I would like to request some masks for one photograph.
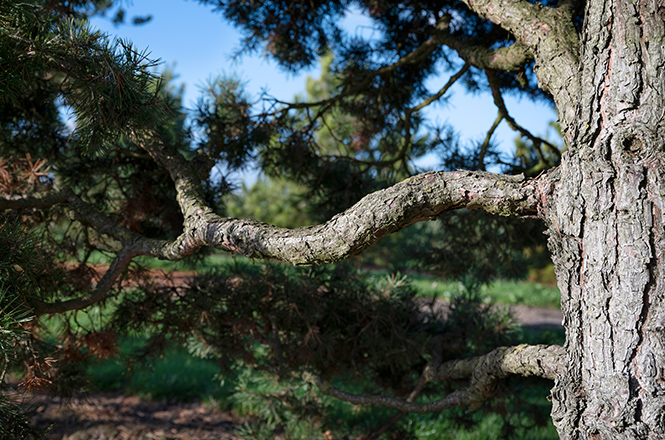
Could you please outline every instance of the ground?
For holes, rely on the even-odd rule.
[[[73,398],[66,401],[41,394],[35,394],[28,401],[36,412],[33,422],[40,428],[53,427],[46,438],[50,440],[214,440],[224,440],[239,439],[232,434],[236,427],[243,421],[232,413],[219,411],[210,406],[197,402],[192,403],[143,401],[135,396],[126,396],[119,394],[91,394],[84,398]]]

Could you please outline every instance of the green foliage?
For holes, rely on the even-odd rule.
[[[238,79],[219,77],[210,82],[198,103],[195,116],[195,122],[204,136],[200,144],[200,148],[208,157],[213,158],[233,170],[246,166],[248,161],[253,158],[255,151],[270,142],[272,133],[270,125],[257,122],[252,113],[250,98],[244,92],[242,83]]]
[[[26,412],[26,408],[22,405],[11,401],[7,396],[0,394],[0,438],[4,439],[27,440],[36,440],[44,438],[47,432],[45,429],[38,429],[33,426],[30,421],[30,412]]]
[[[153,335],[151,344],[159,348],[165,338],[176,338],[194,345],[200,354],[220,358],[224,366],[238,360],[282,368],[299,369],[305,367],[313,368],[326,375],[353,375],[359,373],[383,386],[409,387],[413,372],[421,369],[431,350],[435,349],[445,360],[487,349],[506,340],[505,331],[510,330],[507,317],[497,313],[476,296],[468,297],[461,294],[452,299],[455,312],[445,321],[440,314],[442,310],[430,310],[416,297],[415,292],[399,277],[389,277],[380,283],[369,283],[367,278],[345,266],[304,270],[270,265],[256,266],[237,264],[232,268],[192,279],[187,289],[160,287],[130,292],[119,305],[109,326],[117,332],[130,331],[134,334],[146,332]],[[470,327],[462,311],[472,312],[476,315],[474,325]],[[267,351],[256,351],[256,343],[266,347]]]
[[[155,65],[146,53],[138,50],[129,43],[121,41],[111,41],[102,33],[89,29],[84,22],[62,16],[27,2],[7,1],[0,4],[0,18],[3,24],[0,28],[0,52],[3,56],[3,76],[5,80],[0,83],[0,95],[3,102],[17,103],[37,90],[34,85],[47,83],[58,90],[67,105],[72,106],[77,118],[77,129],[74,134],[80,145],[92,151],[104,151],[123,133],[133,130],[143,130],[158,126],[166,115],[165,108],[157,93],[159,78],[150,71]]]
[[[38,245],[37,237],[27,232],[19,218],[13,219],[5,218],[0,221],[0,285],[4,291],[2,304],[3,308],[8,308],[11,303],[11,308],[19,310],[23,313],[28,310],[32,301],[52,298],[61,284],[62,272],[55,267],[53,261],[54,255],[43,246]]]
[[[114,23],[125,21],[125,9],[112,0],[71,2],[0,1],[0,191],[3,197],[28,196],[60,187],[72,192],[68,202],[47,209],[12,213],[0,231],[0,347],[3,355],[31,357],[27,378],[37,385],[52,381],[54,389],[66,393],[85,372],[119,371],[121,365],[95,364],[92,359],[114,356],[122,336],[147,338],[127,356],[129,362],[153,367],[151,374],[124,369],[119,382],[105,383],[156,398],[164,396],[164,386],[181,398],[195,398],[208,390],[198,380],[213,375],[212,364],[198,365],[190,378],[173,372],[191,359],[169,349],[174,342],[211,361],[229,376],[224,392],[237,408],[265,423],[247,426],[247,436],[283,434],[290,437],[355,436],[392,418],[391,411],[355,408],[323,397],[292,375],[311,369],[344,389],[405,397],[414,387],[423,368],[432,359],[450,360],[486,352],[499,344],[510,343],[514,331],[509,315],[486,304],[481,285],[495,278],[523,277],[541,244],[532,237],[539,230],[523,221],[511,222],[464,211],[386,238],[365,260],[396,269],[427,269],[463,283],[451,296],[447,314],[436,300],[425,301],[401,275],[373,278],[344,265],[328,268],[297,269],[274,265],[233,264],[192,277],[186,285],[169,286],[157,283],[134,265],[122,275],[103,301],[84,312],[70,311],[57,323],[52,346],[38,342],[39,331],[23,332],[36,304],[84,297],[94,291],[97,272],[93,264],[112,260],[120,245],[104,231],[107,225],[123,227],[149,238],[170,240],[181,234],[183,219],[171,175],[142,148],[153,142],[189,161],[206,202],[215,210],[293,227],[327,219],[366,195],[415,173],[414,158],[459,144],[449,130],[425,127],[418,103],[432,96],[424,84],[440,68],[456,71],[460,67],[447,49],[426,43],[440,31],[436,23],[447,17],[456,38],[474,38],[491,48],[511,43],[505,32],[471,14],[457,2],[261,2],[248,9],[247,2],[216,2],[226,15],[251,35],[248,51],[264,43],[268,52],[292,70],[322,59],[322,78],[308,80],[307,95],[291,106],[270,99],[258,110],[237,78],[214,79],[191,114],[184,110],[172,70],[155,71],[156,62],[128,42],[112,40],[87,26],[85,15],[115,11]],[[377,26],[375,42],[341,32],[336,21],[350,5],[364,10]],[[231,190],[232,173],[257,164],[266,178],[237,196],[224,198]],[[448,163],[477,168],[482,153],[495,165],[503,162],[491,145],[486,151],[453,148]],[[533,97],[542,96],[531,81],[530,67],[525,65],[521,83],[513,74],[496,73],[502,88]],[[482,72],[471,69],[461,76],[470,90],[482,85]],[[433,399],[456,387],[450,384],[425,388],[422,399]],[[418,431],[411,419],[407,417],[395,428],[406,437]],[[78,200],[99,222],[68,210]],[[501,435],[526,423],[518,420],[502,424]],[[46,353],[57,359],[57,375],[45,360]],[[73,120],[63,121],[62,110],[68,110]],[[168,362],[150,362],[151,356],[161,356]],[[523,166],[533,166],[531,155]]]
[[[416,237],[420,240],[419,245],[411,247],[411,257],[422,261],[422,267],[432,271],[447,279],[458,279],[464,282],[475,282],[486,283],[496,278],[511,279],[525,278],[537,256],[534,252],[543,242],[542,225],[531,221],[519,219],[494,216],[478,211],[461,210],[454,213],[440,215],[436,223],[429,223],[432,232],[428,235],[422,234]]]
[[[20,220],[0,219],[0,383],[4,382],[5,376],[12,363],[18,363],[22,356],[25,348],[31,346],[31,336],[28,328],[33,318],[30,305],[33,301],[52,297],[55,285],[59,283],[58,272],[52,269],[49,253],[44,253],[35,242],[35,237],[24,230]],[[29,409],[13,401],[5,393],[0,393],[0,438],[15,439],[40,439],[46,433],[31,426]],[[34,358],[32,362],[40,362]]]

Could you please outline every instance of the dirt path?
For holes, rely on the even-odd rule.
[[[138,397],[115,394],[92,394],[84,398],[74,398],[67,401],[37,393],[27,402],[35,408],[37,415],[32,419],[39,428],[53,427],[46,438],[50,440],[176,440],[234,440],[239,438],[232,433],[243,421],[230,412],[222,412],[199,402],[190,403],[141,401]]]
[[[561,310],[557,309],[541,308],[537,308],[520,305],[511,305],[510,308],[517,322],[523,326],[528,328],[549,329],[563,329],[562,320],[563,322],[563,316]]]

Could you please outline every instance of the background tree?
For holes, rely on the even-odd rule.
[[[49,210],[38,221],[51,226],[65,221],[58,213],[68,209],[77,234],[52,243],[53,248],[74,255],[79,246],[102,250],[113,258],[108,270],[94,287],[32,296],[24,302],[38,315],[81,309],[112,297],[137,306],[160,298],[146,293],[124,296],[111,289],[137,255],[178,261],[208,246],[258,259],[273,258],[298,265],[322,265],[358,254],[382,237],[411,224],[455,209],[482,209],[492,214],[537,217],[545,224],[561,293],[567,336],[565,346],[518,346],[470,358],[444,344],[426,347],[432,358],[424,364],[396,361],[394,367],[423,367],[414,387],[418,392],[438,381],[468,379],[467,385],[428,401],[416,401],[407,393],[386,394],[350,393],[332,383],[325,359],[288,350],[290,364],[282,351],[295,340],[307,345],[317,333],[309,318],[293,323],[292,308],[273,307],[276,321],[312,335],[305,341],[257,313],[253,322],[237,320],[243,300],[228,301],[244,282],[217,283],[223,291],[191,297],[217,300],[219,323],[235,323],[248,330],[233,346],[246,343],[246,334],[269,348],[268,358],[277,373],[295,375],[328,395],[356,404],[385,406],[405,412],[433,412],[459,405],[477,406],[491,395],[497,381],[510,374],[533,375],[554,379],[552,418],[561,438],[663,438],[663,372],[663,209],[663,71],[665,27],[661,7],[654,1],[591,0],[532,3],[519,0],[496,2],[465,0],[457,2],[221,2],[210,2],[247,33],[247,49],[264,48],[287,69],[298,70],[331,50],[336,56],[331,70],[340,81],[331,97],[317,102],[270,103],[255,113],[231,83],[222,83],[200,109],[199,125],[206,136],[200,144],[187,145],[171,130],[177,109],[169,104],[145,56],[123,43],[112,44],[69,18],[87,5],[75,3],[1,2],[3,72],[1,86],[7,157],[19,158],[26,150],[10,141],[22,133],[35,140],[31,156],[49,161],[55,182],[53,190],[4,193],[1,210]],[[225,179],[210,179],[210,170],[220,164],[235,167],[254,157],[265,168],[318,189],[331,219],[317,226],[288,230],[249,220],[224,218],[216,201]],[[441,97],[459,79],[472,89],[486,87],[492,92],[499,119],[504,119],[532,143],[540,162],[535,164],[500,158],[486,141],[467,151],[452,143],[445,129],[423,145],[415,140],[421,107]],[[175,201],[182,216],[182,229],[155,230],[123,224],[121,207],[139,194],[123,192],[140,165],[152,171],[155,198]],[[566,153],[527,132],[511,118],[501,96],[513,92],[537,99],[551,99],[557,109]],[[352,142],[337,141],[355,153],[342,159],[321,148],[316,134],[336,108],[353,118]],[[412,173],[409,160],[424,148],[448,148],[448,163],[479,171],[431,172],[392,182]],[[346,36],[335,21],[352,4],[369,15],[381,31],[372,42]],[[560,166],[533,179],[484,172],[491,163],[531,173],[545,166]],[[57,121],[56,98],[73,108],[77,123],[71,134]],[[433,94],[422,85],[429,75],[452,70],[449,82]],[[317,295],[344,298],[331,277],[316,288]],[[287,290],[268,290],[264,298],[288,305]],[[87,171],[77,148],[85,148],[100,167]],[[411,334],[423,321],[389,320],[403,324],[401,335]],[[79,161],[84,172],[66,166]],[[50,141],[41,143],[39,133],[48,134]],[[138,314],[136,323],[152,316]],[[323,320],[336,314],[326,310]]]

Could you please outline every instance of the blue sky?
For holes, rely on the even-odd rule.
[[[201,6],[198,2],[179,0],[136,0],[132,2],[124,2],[130,19],[136,15],[153,15],[153,20],[139,27],[128,24],[117,26],[112,25],[110,18],[96,17],[91,20],[91,25],[113,36],[131,40],[138,49],[147,49],[153,58],[160,58],[165,65],[174,66],[178,81],[185,83],[185,106],[193,107],[199,94],[199,89],[209,79],[221,74],[234,74],[245,81],[247,91],[257,97],[264,88],[272,95],[282,100],[291,100],[294,95],[304,91],[306,76],[319,76],[318,69],[314,68],[295,76],[279,69],[275,63],[259,54],[242,56],[234,61],[233,56],[241,46],[241,34],[218,13],[213,13],[210,7]],[[426,114],[434,121],[450,121],[465,138],[482,139],[496,117],[496,110],[488,93],[475,96],[465,95],[460,88],[452,90],[454,96],[446,106],[436,104],[429,107]],[[548,130],[547,123],[557,118],[555,112],[547,106],[506,96],[506,104],[511,115],[521,124],[537,135],[545,136]],[[351,14],[345,18],[343,25],[350,32],[369,32],[368,21],[358,14]],[[500,142],[503,148],[511,149],[516,135],[503,121],[497,130],[494,140]],[[431,91],[436,91],[449,79],[446,75],[429,81]],[[431,156],[419,165],[435,167],[437,160]]]

